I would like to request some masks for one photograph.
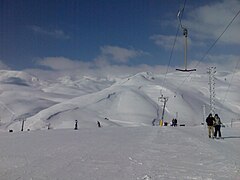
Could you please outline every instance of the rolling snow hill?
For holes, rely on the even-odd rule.
[[[155,74],[144,72],[123,77],[72,77],[66,76],[53,80],[45,81],[24,72],[8,71],[0,71],[0,174],[1,180],[17,179],[22,180],[28,179],[39,180],[57,179],[61,180],[70,179],[74,180],[83,179],[95,180],[99,179],[110,180],[128,180],[183,179],[210,180],[227,179],[238,180],[240,176],[240,163],[239,143],[240,137],[239,122],[240,97],[238,92],[240,88],[240,74],[221,72],[216,75],[216,110],[226,127],[221,129],[224,139],[209,139],[206,126],[200,125],[204,121],[203,112],[203,105],[205,105],[206,115],[209,111],[208,74],[194,74],[189,77],[184,73],[174,72],[167,75]],[[177,114],[179,124],[185,124],[185,127],[158,126],[162,114],[163,104],[160,99],[161,95],[168,97],[165,114],[164,121],[170,122]],[[79,130],[73,130],[75,121],[78,120]],[[96,121],[101,122],[102,128],[97,127]],[[19,132],[24,123],[24,132]],[[13,129],[14,133],[6,132]]]
[[[208,75],[195,73],[188,77],[187,73],[175,72],[165,75],[146,72],[125,76],[124,78],[111,76],[111,79],[106,77],[74,77],[66,76],[60,77],[54,81],[43,81],[36,77],[25,72],[11,71],[6,71],[2,70],[0,73],[0,126],[3,131],[11,129],[15,131],[19,131],[23,120],[25,120],[24,130],[45,129],[49,127],[54,129],[73,128],[76,119],[79,123],[79,127],[96,127],[96,121],[100,121],[103,126],[147,126],[158,125],[162,115],[163,103],[159,97],[162,95],[168,98],[165,111],[164,121],[170,122],[173,118],[177,116],[179,123],[189,126],[194,126],[199,125],[204,121],[203,114],[203,106],[205,106],[206,116],[209,112],[209,98]],[[225,124],[230,124],[233,119],[239,119],[240,100],[240,96],[238,92],[240,88],[240,76],[238,72],[234,74],[225,72],[219,72],[216,76],[216,111],[220,116]]]

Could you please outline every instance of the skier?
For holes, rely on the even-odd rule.
[[[97,124],[100,129],[101,127],[101,125],[99,121],[97,121]]]
[[[220,132],[222,122],[221,121],[219,116],[217,115],[219,114],[215,114],[214,118],[215,120],[215,125],[214,123],[215,127],[215,130],[214,137],[217,138],[217,134],[218,132],[218,137],[221,138],[221,130]]]
[[[177,119],[175,117],[174,122],[174,126],[177,126]]]
[[[78,130],[78,120],[75,120],[75,126],[74,130]]]
[[[177,119],[173,118],[172,121],[172,125],[173,127],[177,126]]]
[[[206,119],[206,121],[208,128],[208,132],[209,138],[213,138],[214,136],[214,132],[213,125],[215,121],[215,120],[211,113],[210,113]]]

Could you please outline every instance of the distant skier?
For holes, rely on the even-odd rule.
[[[75,120],[75,126],[74,130],[78,130],[78,120]]]
[[[100,129],[101,127],[101,125],[99,121],[97,121],[97,124]]]
[[[214,136],[214,130],[213,126],[215,121],[215,119],[212,115],[211,112],[206,119],[207,127],[208,125],[208,132],[209,138],[213,138]]]
[[[219,116],[217,115],[219,114],[215,114],[214,119],[215,117],[215,125],[214,123],[215,127],[215,130],[214,137],[217,138],[217,135],[218,133],[218,137],[221,138],[221,132],[220,128],[221,130],[221,125],[222,123]]]
[[[177,126],[177,119],[173,118],[172,121],[172,125],[173,127]]]
[[[177,126],[177,119],[175,117],[174,122],[174,126]]]

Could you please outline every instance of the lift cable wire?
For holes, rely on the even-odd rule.
[[[234,78],[235,73],[236,73],[240,63],[240,58],[237,62],[236,66],[235,67],[230,81],[226,92],[222,102],[224,104],[227,98],[227,96],[230,90],[230,88],[232,84],[232,82]],[[221,108],[219,113],[221,113],[222,109]]]
[[[201,61],[205,58],[210,51],[216,44],[218,41],[223,35],[227,30],[236,18],[240,13],[240,9],[237,13],[229,23],[224,30],[220,35],[210,47],[206,52],[202,58],[199,60]]]
[[[208,55],[211,50],[216,44],[223,35],[227,30],[236,18],[240,13],[240,9],[237,13],[229,23],[224,30],[214,42],[209,48],[198,62],[195,67],[195,68],[199,65],[201,61],[203,61],[204,58]],[[187,79],[188,78],[189,78],[192,73],[191,71],[188,75],[176,89],[176,91],[184,84]]]
[[[179,24],[177,30],[177,32],[176,32],[173,44],[170,55],[168,63],[168,66],[164,77],[162,87],[164,86],[168,72],[169,72],[169,69],[171,62],[173,54],[177,39],[178,35],[181,25],[182,24]],[[181,17],[178,18],[181,18],[183,17],[183,13],[186,5],[186,0],[184,2],[184,3],[183,7],[181,11],[182,13],[181,12]]]
[[[177,39],[180,27],[180,25],[178,25],[177,31],[175,36],[173,45],[171,51],[168,63],[168,65],[164,78],[163,83],[163,87],[166,80],[166,77],[168,73],[170,65],[172,59],[173,53]]]

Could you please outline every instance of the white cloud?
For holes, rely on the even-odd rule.
[[[223,1],[219,1],[194,9],[188,13],[185,10],[186,16],[186,20],[183,19],[183,24],[184,24],[188,27],[191,32],[191,35],[196,37],[196,38],[204,40],[213,39],[217,39],[229,23],[237,13],[240,9],[240,1],[238,0],[225,0]],[[219,42],[227,43],[232,44],[240,44],[240,38],[239,34],[240,24],[239,15],[224,34],[220,39]]]
[[[183,26],[187,28],[189,32],[188,40],[189,40],[192,46],[205,46],[207,42],[214,42],[221,34],[225,29],[230,22],[240,9],[240,0],[222,0],[220,1],[208,1],[207,4],[196,8],[192,8],[190,4],[185,10],[184,13],[184,17],[182,21]],[[223,44],[240,45],[240,37],[239,33],[240,25],[240,13],[223,35],[217,42]],[[154,35],[149,38],[154,40],[156,44],[166,49],[172,48],[172,45],[174,41],[175,36],[173,35],[165,36],[167,35]],[[161,22],[161,24],[165,29],[170,27],[176,29],[176,25],[179,23],[176,16],[172,15],[173,19]],[[176,43],[176,50],[181,46],[181,41],[178,40]],[[181,34],[181,29],[179,33]],[[182,37],[181,35],[178,37]]]
[[[155,42],[155,44],[161,47],[162,47],[167,50],[171,50],[173,46],[175,40],[175,36],[167,35],[163,35],[157,34],[159,35],[153,35],[149,38]],[[183,36],[179,37],[179,35],[176,40],[176,42],[174,48],[176,50],[183,50],[184,48],[184,46],[185,40]],[[188,40],[188,42],[189,47],[192,43],[190,38],[188,36],[187,42]]]
[[[133,67],[129,67],[128,65],[124,65],[131,59],[144,55],[148,55],[148,53],[139,50],[129,49],[121,47],[115,46],[104,46],[100,48],[100,54],[92,61],[87,62],[79,60],[75,60],[64,57],[47,57],[36,60],[37,65],[45,66],[51,69],[49,70],[44,70],[40,69],[28,70],[32,73],[45,78],[50,77],[53,79],[58,76],[67,75],[87,75],[108,76],[121,75],[132,74],[143,71],[159,71],[159,69],[162,69],[162,66],[157,66],[153,67],[146,65],[137,65]]]
[[[80,70],[84,72],[88,69],[95,69],[99,68],[99,69],[110,66],[110,64],[115,64],[115,63],[119,64],[123,64],[128,62],[131,58],[139,57],[139,56],[147,54],[146,52],[130,49],[128,49],[116,46],[104,46],[100,48],[101,52],[93,61],[89,61],[87,62],[78,60],[74,60],[64,57],[47,57],[39,59],[36,61],[38,65],[48,67],[54,70],[72,71],[76,70]]]
[[[129,49],[121,48],[115,48],[111,46],[105,46],[101,48],[101,53],[98,57],[99,59],[87,62],[79,60],[75,60],[64,57],[46,57],[37,61],[38,64],[44,66],[51,68],[52,70],[36,70],[30,71],[34,74],[38,73],[38,76],[55,79],[61,76],[67,75],[74,76],[81,76],[85,75],[101,77],[116,76],[124,76],[141,72],[147,71],[152,72],[158,74],[165,74],[168,68],[168,73],[174,71],[175,71],[175,67],[160,66],[151,66],[143,64],[133,66],[129,66],[123,63],[116,63],[116,64],[109,62],[109,58],[113,58],[113,56],[118,59],[125,58],[132,58],[138,56],[139,51],[126,51]],[[236,62],[239,61],[239,57],[232,55],[219,55],[217,56],[209,55],[205,58],[208,60],[208,63],[200,63],[200,65],[198,61],[192,61],[188,66],[194,68],[198,63],[197,71],[202,71],[200,72],[206,73],[206,67],[216,65],[219,70],[227,70],[232,71],[236,65]],[[167,37],[157,35],[153,38],[167,39]],[[120,52],[127,52],[124,56],[117,54]],[[112,57],[105,57],[101,59],[99,57],[103,56],[105,55],[109,55]]]
[[[89,68],[91,64],[89,62],[85,62],[77,60],[73,60],[63,57],[48,57],[41,59],[37,61],[37,64],[40,65],[44,66],[49,67],[54,70],[67,70],[78,69],[82,69]]]
[[[87,75],[91,76],[104,77],[125,76],[135,74],[139,72],[143,72],[147,71],[159,74],[165,74],[168,67],[166,66],[151,66],[143,64],[133,66],[129,66],[124,64],[111,64],[107,62],[103,63],[98,61],[85,62],[78,60],[74,60],[63,57],[47,57],[37,61],[37,64],[51,68],[51,69],[47,70],[39,69],[30,69],[24,70],[38,76],[39,77],[43,79],[51,80],[52,79],[53,80],[62,76],[68,75],[71,76],[82,76]],[[170,66],[168,72],[175,71],[175,68],[172,68]]]
[[[64,31],[58,29],[54,30],[47,30],[41,27],[33,25],[34,26],[30,26],[31,29],[36,33],[44,35],[50,36],[57,39],[69,39],[70,37],[63,32]]]
[[[116,46],[111,46],[107,45],[100,48],[101,52],[101,53],[96,59],[96,61],[101,62],[99,61],[106,62],[112,62],[123,63],[127,63],[130,59],[141,56],[146,54],[148,54],[144,52],[139,50],[129,49]]]
[[[236,55],[226,54],[219,54],[217,55],[210,55],[206,56],[206,60],[208,61],[201,62],[203,61],[194,60],[190,62],[189,67],[196,68],[198,73],[206,73],[208,68],[213,66],[217,68],[217,71],[222,72],[220,71],[229,72],[235,72],[237,69],[237,72],[240,68],[239,65],[240,67],[239,61],[240,63],[240,57]],[[238,68],[237,66],[238,64]]]
[[[217,65],[220,69],[225,70],[230,70],[232,71],[236,66],[238,62],[239,64],[240,58],[240,57],[235,55],[208,55],[207,58],[210,64],[211,63],[215,64],[216,67]]]
[[[49,80],[54,80],[62,76],[73,76],[71,77],[80,76],[84,76],[107,77],[115,77],[120,76],[124,77],[135,74],[141,72],[152,72],[156,74],[162,74],[174,72],[176,67],[169,67],[160,65],[156,66],[152,66],[144,64],[141,64],[133,66],[129,66],[124,64],[116,65],[111,64],[107,63],[98,65],[97,61],[85,62],[78,60],[72,60],[67,58],[61,57],[48,57],[38,61],[42,65],[52,68],[51,70],[33,69],[29,69],[25,71],[38,76],[39,78]],[[219,71],[227,71],[232,72],[235,68],[238,61],[240,60],[238,56],[228,55],[220,55],[216,56],[207,56],[208,62],[200,63],[197,61],[192,61],[188,67],[195,68],[197,64],[197,73],[206,73],[208,67],[212,66],[216,66]]]

